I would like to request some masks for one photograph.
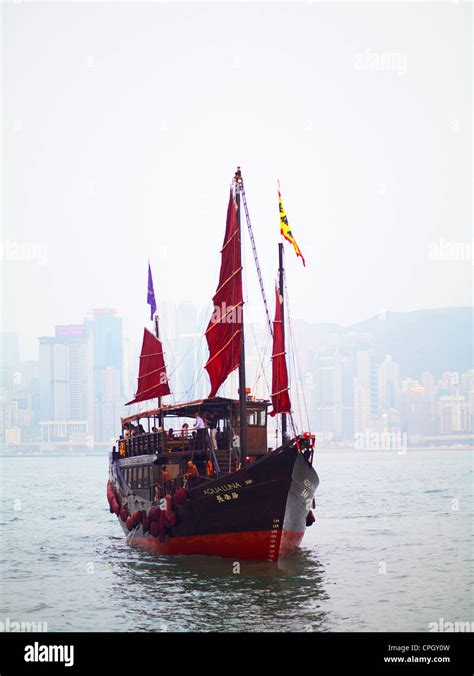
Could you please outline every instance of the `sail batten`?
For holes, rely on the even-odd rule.
[[[227,213],[225,237],[221,252],[221,265],[218,286],[213,298],[214,310],[206,330],[205,334],[209,350],[209,357],[205,367],[209,375],[211,386],[210,397],[215,396],[219,388],[224,382],[230,373],[239,367],[241,352],[242,318],[243,295],[242,288],[242,272],[240,238],[237,209],[232,191],[230,191]]]
[[[158,398],[167,395],[171,393],[169,386],[161,341],[148,330],[145,327],[140,357],[137,392],[134,399],[125,405],[128,405],[154,398]]]
[[[285,342],[283,320],[283,313],[282,309],[283,299],[279,292],[278,288],[275,288],[276,294],[275,316],[273,324],[273,340],[272,363],[272,391],[271,396],[273,409],[270,413],[271,416],[290,413],[291,409],[291,403],[289,395],[289,388],[288,373],[286,361]]]

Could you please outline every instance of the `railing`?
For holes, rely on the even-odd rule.
[[[150,454],[159,454],[165,452],[169,453],[182,451],[201,452],[212,450],[209,435],[206,430],[195,432],[176,432],[172,436],[165,432],[137,433],[127,438],[121,438],[118,442],[119,457],[132,457]]]

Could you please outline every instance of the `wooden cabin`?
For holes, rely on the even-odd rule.
[[[198,462],[204,461],[209,458],[213,459],[209,429],[198,435],[193,429],[196,414],[200,415],[208,426],[209,421],[213,420],[216,430],[217,451],[215,451],[216,471],[220,473],[227,473],[236,469],[240,460],[240,420],[238,400],[220,397],[214,397],[148,410],[122,419],[122,434],[118,442],[121,457],[128,458],[151,454],[156,455],[159,463],[176,464],[184,465],[191,457]],[[247,458],[255,459],[267,453],[267,409],[270,402],[263,400],[247,400],[247,448],[242,450]],[[172,473],[177,472],[173,466]]]

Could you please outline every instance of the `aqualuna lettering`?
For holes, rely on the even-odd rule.
[[[35,642],[34,644],[25,646],[24,662],[63,662],[66,667],[71,667],[74,663],[74,645],[45,645]]]
[[[224,492],[237,488],[241,488],[241,484],[237,482],[231,483],[215,487],[208,488],[203,491],[204,495],[212,495],[217,493]]]

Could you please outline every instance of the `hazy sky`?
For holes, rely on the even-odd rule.
[[[276,179],[280,179],[284,203],[293,232],[308,263],[305,270],[288,247],[285,256],[294,317],[349,324],[380,312],[471,304],[472,256],[467,248],[471,237],[471,6],[461,3],[154,3],[11,3],[3,4],[3,233],[2,238],[3,328],[21,333],[24,358],[36,356],[36,336],[53,334],[55,323],[77,323],[93,307],[117,307],[125,320],[125,333],[137,340],[148,315],[146,300],[147,258],[151,258],[158,302],[191,300],[200,306],[212,297],[216,285],[230,179],[240,163],[268,294],[271,299],[279,236]],[[252,259],[246,264],[249,296],[259,302]]]

